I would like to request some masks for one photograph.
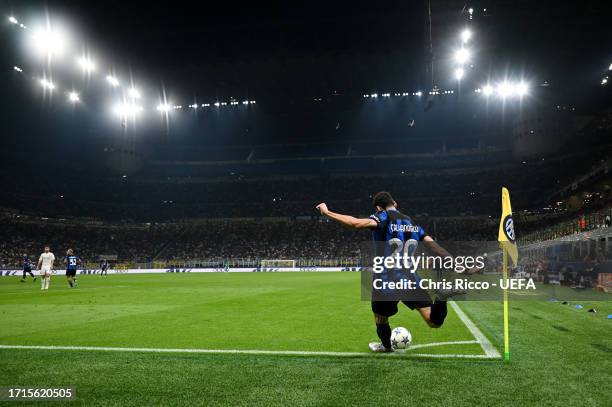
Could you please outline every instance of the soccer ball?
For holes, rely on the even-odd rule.
[[[403,327],[397,327],[392,330],[391,338],[391,342],[394,349],[406,349],[410,345],[412,340],[412,336],[409,330]]]

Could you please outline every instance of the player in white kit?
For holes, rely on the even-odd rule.
[[[41,280],[41,290],[46,290],[49,288],[50,278],[53,270],[55,258],[54,254],[50,250],[50,246],[44,246],[44,252],[40,256],[38,262],[38,269],[40,270]]]

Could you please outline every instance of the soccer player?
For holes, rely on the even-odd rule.
[[[25,282],[26,280],[26,274],[31,274],[29,275],[33,278],[33,282],[36,281],[36,277],[34,273],[32,271],[32,262],[28,255],[24,253],[23,258],[23,276],[21,280],[21,282]]]
[[[40,256],[38,262],[38,269],[40,270],[41,280],[41,290],[48,290],[50,282],[51,275],[53,270],[55,258],[54,254],[50,251],[50,247],[45,245],[44,251]]]
[[[109,265],[108,260],[104,259],[100,262],[101,274],[102,275],[107,275],[108,273],[108,269]]]
[[[325,203],[321,203],[315,207],[322,215],[347,227],[355,229],[366,229],[371,230],[375,242],[389,243],[393,239],[399,239],[402,245],[409,240],[422,241],[436,254],[442,257],[451,256],[448,252],[434,241],[420,226],[414,224],[408,216],[398,211],[396,202],[388,192],[382,191],[376,194],[373,199],[373,204],[377,212],[368,218],[359,218],[330,211]],[[389,352],[393,350],[391,342],[391,330],[388,319],[398,312],[398,300],[382,301],[372,299],[371,306],[374,316],[377,334],[381,341],[369,343],[370,350],[374,352]],[[418,300],[402,301],[407,307],[413,310],[417,309],[424,321],[432,328],[438,328],[442,326],[447,315],[447,301],[437,299],[433,302],[429,296],[422,295]]]
[[[76,276],[77,268],[81,261],[80,257],[74,255],[73,249],[68,249],[64,261],[66,265],[66,277],[69,284],[70,288],[76,287],[77,283]]]

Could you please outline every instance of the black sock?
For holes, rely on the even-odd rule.
[[[386,324],[378,324],[376,325],[377,329],[377,333],[382,343],[385,348],[390,349],[391,347],[391,329],[388,323]]]
[[[442,301],[436,300],[431,307],[430,319],[435,325],[440,326],[443,324],[445,319],[447,315],[447,301]]]

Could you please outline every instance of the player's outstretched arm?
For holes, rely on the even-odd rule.
[[[377,224],[375,220],[368,218],[356,218],[352,216],[348,215],[341,214],[330,211],[325,203],[321,203],[315,207],[322,215],[327,217],[332,220],[336,221],[344,226],[355,229],[363,229],[376,228]]]

